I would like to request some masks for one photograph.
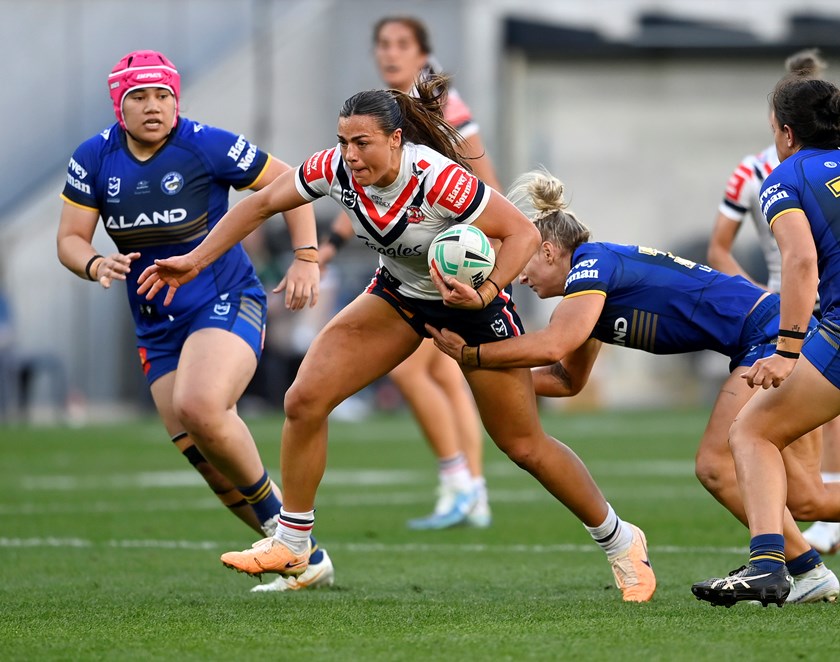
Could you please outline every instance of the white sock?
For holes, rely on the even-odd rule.
[[[472,479],[472,485],[474,490],[478,496],[478,501],[486,503],[488,500],[488,494],[487,490],[486,481],[483,476],[473,476]]]
[[[448,487],[460,492],[465,492],[470,490],[472,485],[472,480],[465,457],[461,452],[452,457],[439,460],[439,478],[440,482],[443,486]]]
[[[824,483],[835,482],[840,482],[840,472],[821,472],[821,476]]]
[[[273,538],[283,543],[296,554],[305,554],[309,546],[309,541],[314,523],[314,510],[301,513],[288,512],[282,507],[278,519],[278,525]]]
[[[596,527],[585,527],[595,541],[605,552],[610,559],[629,549],[632,542],[633,533],[629,526],[618,518],[611,505],[608,502],[608,512],[606,518],[602,524]]]

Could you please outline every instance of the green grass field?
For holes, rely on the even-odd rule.
[[[220,552],[246,547],[256,537],[222,508],[170,444],[156,419],[84,429],[0,427],[0,660],[267,659],[346,660],[680,660],[840,659],[840,605],[714,608],[695,600],[688,589],[693,581],[737,567],[744,561],[748,533],[701,488],[693,475],[693,454],[707,415],[702,411],[544,415],[545,427],[579,453],[620,515],[645,529],[660,588],[651,604],[623,604],[606,562],[579,522],[488,442],[485,465],[495,520],[491,528],[412,533],[404,522],[431,510],[437,468],[412,419],[402,414],[379,416],[360,424],[337,423],[332,426],[329,467],[319,494],[317,535],[336,563],[337,581],[333,589],[296,593],[250,594],[254,579],[225,569],[217,560]],[[277,471],[279,418],[249,419],[268,467]],[[826,564],[840,572],[840,562],[832,556]]]

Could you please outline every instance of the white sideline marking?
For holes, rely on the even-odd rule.
[[[601,552],[595,543],[585,545],[573,544],[532,545],[442,544],[413,543],[401,544],[364,543],[329,543],[329,549],[358,553],[464,553],[545,554]],[[181,549],[206,551],[242,548],[242,541],[225,543],[210,541],[164,540],[114,540],[98,541],[76,538],[18,538],[0,537],[0,548],[21,548],[44,547],[81,548],[101,547],[131,549]],[[745,547],[729,547],[653,545],[649,547],[650,551],[659,554],[717,554],[722,553],[743,554],[747,551]]]
[[[204,481],[196,471],[189,469],[182,470],[128,473],[105,475],[31,475],[21,477],[20,487],[27,490],[46,491],[65,491],[136,488],[141,489],[188,487],[203,485]],[[328,469],[322,482],[324,486],[357,486],[422,485],[434,480],[434,473],[429,470],[382,470]],[[694,469],[692,461],[670,461],[656,460],[625,462],[597,461],[588,463],[589,469],[596,478],[607,476],[617,477],[670,476],[678,477],[693,476]],[[504,477],[521,475],[523,471],[509,462],[493,462],[485,465],[485,476],[490,477]]]
[[[211,496],[197,498],[162,499],[158,498],[135,499],[128,501],[102,501],[68,502],[58,499],[51,503],[41,504],[24,503],[16,504],[0,504],[0,517],[30,515],[134,513],[182,511],[186,512],[222,509],[219,501]],[[317,504],[318,508],[347,507],[375,507],[380,508],[410,506],[417,506],[420,510],[432,508],[435,498],[432,490],[419,491],[415,488],[398,492],[378,492],[372,493],[323,491],[318,495]],[[633,501],[645,501],[670,499],[693,500],[703,500],[712,498],[699,486],[664,488],[660,486],[623,488],[605,490],[610,500]],[[523,489],[490,489],[490,505],[508,503],[513,504],[542,503],[551,506],[555,499],[540,487]],[[558,503],[556,507],[564,507]]]

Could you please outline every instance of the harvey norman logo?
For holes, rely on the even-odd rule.
[[[767,212],[770,206],[782,199],[789,198],[788,192],[780,189],[780,184],[774,184],[766,189],[762,194],[760,199],[763,216],[767,217]]]

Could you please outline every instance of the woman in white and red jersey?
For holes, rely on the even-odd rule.
[[[368,289],[333,318],[314,340],[285,399],[285,420],[281,445],[281,470],[284,501],[275,535],[242,552],[222,554],[224,565],[256,576],[266,572],[294,576],[306,570],[317,489],[326,467],[328,415],[339,403],[387,373],[415,351],[427,334],[425,324],[456,329],[472,346],[523,333],[508,287],[535,251],[540,239],[535,226],[501,195],[476,178],[456,150],[457,134],[442,118],[441,99],[445,92],[445,79],[434,77],[418,85],[416,98],[394,90],[361,91],[346,101],[338,115],[338,146],[316,153],[295,171],[287,173],[231,209],[200,245],[185,255],[159,260],[141,274],[139,292],[152,297],[168,285],[166,301],[223,253],[274,214],[329,195],[351,216],[356,236],[380,256],[380,265]],[[576,515],[606,553],[625,601],[648,601],[656,586],[642,530],[619,519],[578,457],[569,448],[547,435],[541,427],[529,369],[486,370],[476,355],[475,367],[463,367],[485,427],[496,445]],[[441,280],[428,273],[428,245],[439,232],[458,223],[471,223],[499,242],[494,270],[476,290],[451,279]],[[297,246],[297,259],[317,261],[317,247]]]
[[[428,516],[410,520],[407,525],[413,529],[442,529],[460,525],[487,527],[492,521],[483,469],[483,435],[475,405],[456,363],[435,348],[430,340],[425,340],[415,352],[388,374],[404,397],[438,460],[438,498],[433,512]],[[416,83],[441,72],[441,68],[433,57],[428,29],[422,21],[410,16],[388,16],[376,21],[373,30],[374,56],[381,79],[388,88],[414,95]],[[462,139],[456,147],[459,154],[468,160],[475,175],[487,185],[501,191],[491,160],[485,153],[478,126],[469,108],[451,85],[442,108],[445,121],[458,131]],[[329,263],[343,244],[353,236],[352,222],[346,213],[340,212],[334,222],[329,236],[319,255],[322,266]]]

